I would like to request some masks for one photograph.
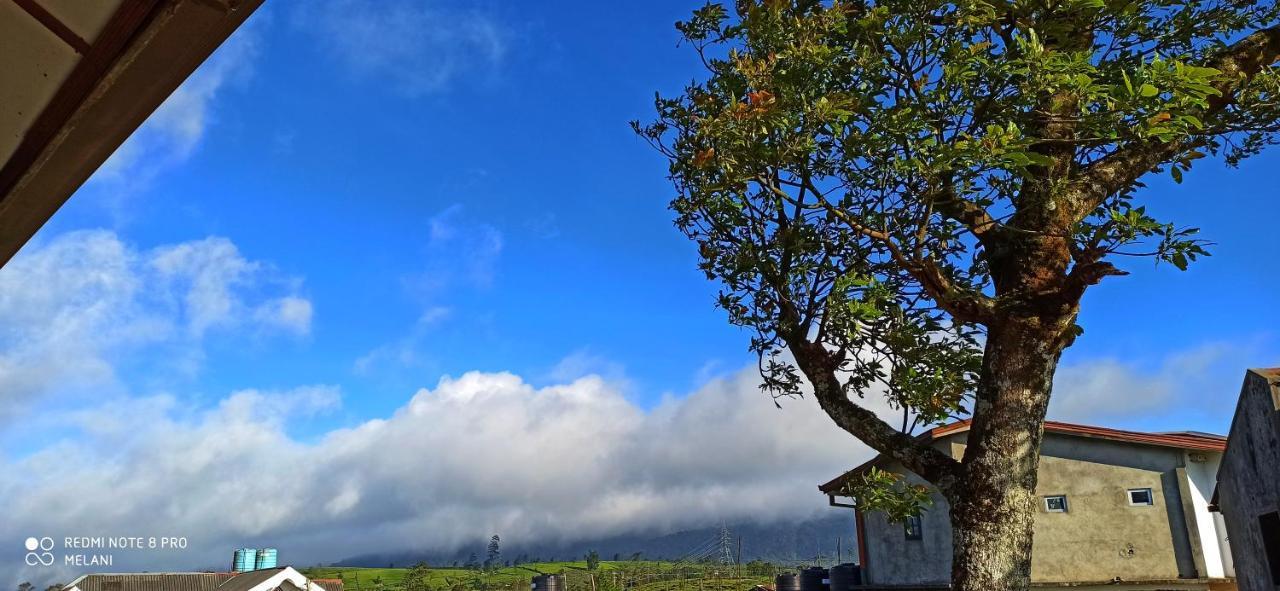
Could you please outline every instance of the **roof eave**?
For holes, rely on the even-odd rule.
[[[131,12],[112,18],[120,23],[104,43],[111,42],[91,64],[78,67],[41,114],[12,157],[0,164],[0,266],[6,263],[62,205],[183,81],[254,12],[263,0],[155,0],[151,2],[125,2]]]

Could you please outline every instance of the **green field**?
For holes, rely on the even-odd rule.
[[[771,582],[775,568],[759,564],[745,565],[741,568],[710,565],[648,561],[601,561],[596,571],[588,571],[585,561],[570,562],[536,562],[501,568],[489,573],[450,567],[432,568],[428,582],[431,588],[441,591],[459,591],[480,590],[527,591],[532,577],[541,574],[565,574],[568,591],[612,591],[626,589],[632,591],[746,591],[756,584]],[[339,579],[344,581],[344,591],[393,591],[402,587],[408,568],[313,567],[300,570],[308,577]]]

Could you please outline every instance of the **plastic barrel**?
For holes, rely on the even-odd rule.
[[[828,578],[828,570],[821,567],[810,567],[802,570],[800,574],[800,591],[829,591]]]
[[[776,576],[775,581],[775,591],[800,591],[800,577],[792,573],[783,573]]]
[[[854,563],[845,563],[832,567],[829,572],[830,591],[852,591],[853,587],[861,584],[860,575],[860,566]]]

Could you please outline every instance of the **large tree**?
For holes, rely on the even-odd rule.
[[[1280,53],[1275,2],[1171,0],[877,0],[871,1],[743,0],[730,7],[710,3],[676,26],[708,71],[676,97],[657,97],[657,120],[633,127],[667,157],[678,195],[671,203],[678,227],[699,245],[702,271],[724,286],[718,301],[732,323],[753,329],[765,387],[778,396],[796,396],[806,380],[819,404],[839,427],[933,483],[952,507],[954,588],[965,590],[1025,589],[1029,585],[1034,491],[1046,409],[1059,356],[1083,331],[1076,321],[1085,290],[1146,257],[1181,269],[1206,252],[1194,229],[1155,219],[1141,203],[1162,197],[1142,186],[1143,176],[1164,172],[1178,182],[1195,160],[1210,154],[1232,165],[1272,144],[1280,124],[1280,77],[1273,65]],[[912,438],[912,430],[958,417],[972,418],[966,450],[959,462]],[[903,418],[890,425],[861,402],[866,396],[885,396]],[[1222,195],[1201,195],[1202,208],[1231,196],[1225,187]]]

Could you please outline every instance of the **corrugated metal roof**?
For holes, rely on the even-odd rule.
[[[1114,441],[1198,451],[1225,451],[1228,438],[1224,436],[1192,431],[1157,433],[1147,433],[1052,421],[1045,421],[1044,428],[1046,433],[1095,438]],[[878,462],[882,456],[878,456],[819,486],[821,492],[829,494],[838,492],[849,479],[861,473]],[[966,431],[970,428],[971,420],[967,419],[936,427],[917,435],[918,440],[927,441]]]
[[[137,574],[99,574],[85,575],[71,584],[83,591],[215,591],[219,586],[236,576],[234,573],[141,573]]]
[[[287,567],[259,570],[245,573],[235,576],[218,587],[216,591],[247,591],[285,570]]]
[[[342,579],[311,579],[311,582],[316,584],[326,591],[343,591],[343,583]]]

